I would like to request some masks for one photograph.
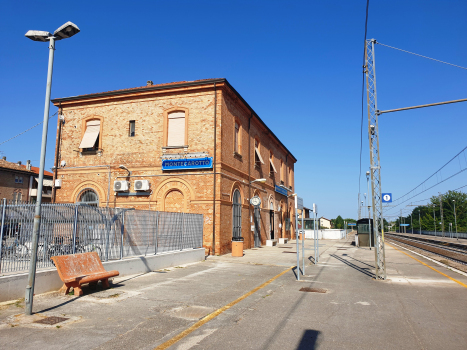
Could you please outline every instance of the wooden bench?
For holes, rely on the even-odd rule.
[[[84,295],[81,286],[82,284],[91,283],[97,283],[100,279],[104,288],[108,288],[109,286],[108,278],[120,275],[118,271],[106,271],[99,257],[97,252],[88,252],[90,253],[85,253],[57,256],[51,257],[57,269],[59,275],[64,284],[60,291],[65,290],[65,296],[69,291],[72,286],[74,290],[74,295]]]

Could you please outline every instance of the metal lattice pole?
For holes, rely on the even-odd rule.
[[[365,43],[365,60],[366,64],[365,68],[367,90],[368,124],[369,141],[370,155],[372,195],[373,221],[373,229],[376,237],[375,246],[375,273],[376,279],[386,279],[385,253],[384,240],[383,215],[381,189],[381,181],[379,143],[378,118],[377,101],[374,46],[377,40],[373,39],[368,39]]]

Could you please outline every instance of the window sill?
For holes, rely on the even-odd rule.
[[[238,160],[242,160],[242,158],[243,158],[241,154],[237,152],[234,152],[233,154],[235,158],[240,159]]]
[[[188,148],[188,145],[184,145],[180,146],[165,146],[161,148],[164,150],[171,149],[175,149]]]

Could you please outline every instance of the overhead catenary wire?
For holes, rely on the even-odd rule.
[[[375,43],[380,45],[383,46],[397,50],[403,52],[407,53],[424,58],[452,66],[466,70],[467,70],[467,68],[462,66],[457,65],[447,62],[436,59],[426,56],[408,51],[384,44],[381,43],[376,41]]]
[[[393,200],[393,202],[396,202],[408,195],[424,184],[430,179],[434,176],[438,174],[444,168],[449,164],[467,149],[467,146],[466,146],[441,167],[430,176],[414,188],[405,194],[400,197]],[[450,177],[448,179],[460,173],[467,169],[467,168],[464,168],[464,169]],[[447,179],[437,183],[438,184],[447,180]],[[419,193],[420,194],[426,191],[426,190]],[[431,188],[435,186],[430,187]],[[467,165],[467,160],[466,163]]]
[[[451,191],[457,191],[465,187],[467,187],[467,185],[463,185],[463,186],[457,188],[453,190],[448,190]],[[422,200],[418,200],[414,202],[426,201],[431,200],[432,197],[428,198]],[[421,207],[429,205],[432,205],[430,204],[424,204],[426,205],[421,204],[416,206],[417,207]],[[396,215],[394,214],[388,214],[390,215],[385,215],[385,217],[388,217]],[[447,194],[447,192],[446,192],[442,194],[443,196]],[[391,211],[392,209],[388,210]]]
[[[0,143],[0,146],[16,138],[33,129],[42,124],[43,124],[43,121],[42,121],[37,124],[24,131],[9,139]],[[58,112],[58,111],[53,114],[54,115],[49,116],[49,120],[50,119],[55,116]]]

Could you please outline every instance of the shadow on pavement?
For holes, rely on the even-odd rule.
[[[366,270],[366,268],[364,268],[360,267],[341,257],[334,254],[331,254],[330,256],[340,261],[358,271],[372,278],[375,278],[374,274]]]
[[[305,330],[301,339],[300,343],[296,349],[297,350],[311,350],[315,349],[318,344],[317,343],[319,337],[321,332],[320,331],[312,330]]]

